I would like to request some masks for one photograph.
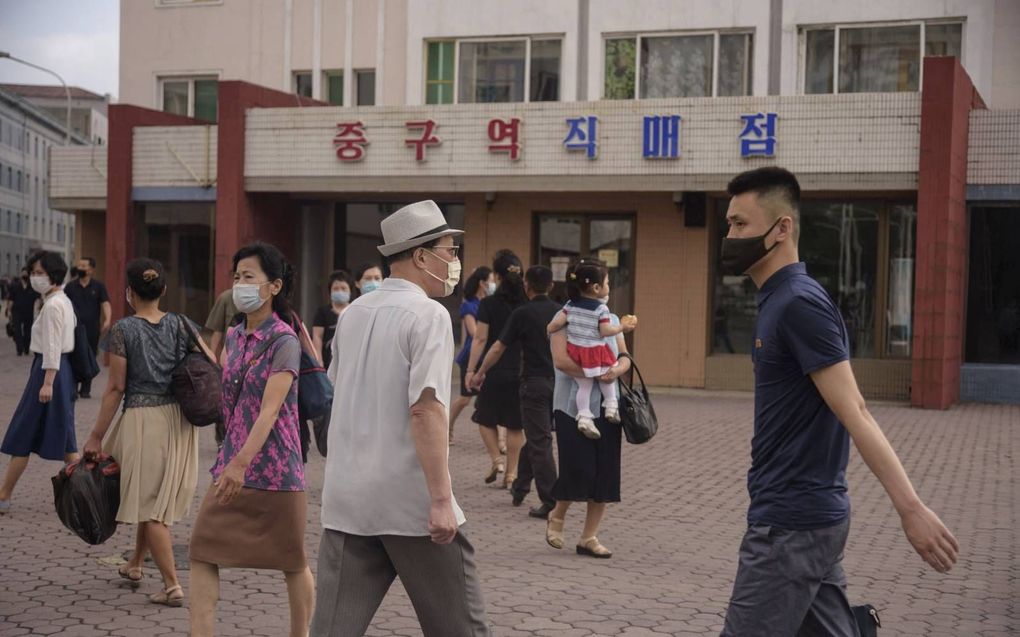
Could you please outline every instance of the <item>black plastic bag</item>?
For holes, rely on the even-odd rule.
[[[117,527],[116,517],[119,507],[119,467],[113,458],[101,453],[97,458],[84,459],[68,464],[52,478],[56,513],[63,524],[91,546],[101,544],[114,534]]]

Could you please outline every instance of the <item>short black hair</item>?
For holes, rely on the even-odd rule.
[[[602,261],[591,259],[582,259],[576,263],[568,274],[567,292],[568,298],[572,301],[576,301],[581,298],[583,294],[590,294],[594,285],[601,285],[608,276],[608,269]]]
[[[68,271],[68,267],[64,260],[58,253],[49,251],[38,251],[30,256],[25,266],[30,272],[37,261],[47,274],[52,285],[61,285],[66,277]]]
[[[133,293],[143,300],[150,301],[155,300],[161,297],[166,286],[164,267],[159,261],[147,258],[138,258],[133,260],[128,264],[126,273],[128,284]]]
[[[348,286],[353,288],[353,283],[350,274],[344,270],[335,270],[330,273],[327,288],[327,292],[332,290],[333,283],[338,282],[342,282],[347,283]]]
[[[535,265],[528,268],[525,274],[525,280],[531,291],[537,294],[547,294],[553,285],[553,277],[551,269],[543,265]]]
[[[94,269],[96,266],[96,262],[95,258],[91,257],[81,257],[77,260],[83,260],[88,262],[90,267]]]
[[[746,171],[733,178],[727,186],[727,191],[730,196],[736,196],[750,191],[760,196],[764,195],[779,194],[794,210],[799,207],[801,191],[797,178],[789,171],[781,167],[769,166]]]

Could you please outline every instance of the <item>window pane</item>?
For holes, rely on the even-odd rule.
[[[530,101],[558,101],[559,95],[560,64],[561,56],[561,40],[539,40],[531,42]]]
[[[876,355],[874,343],[875,309],[875,287],[877,279],[878,210],[880,204],[867,202],[815,201],[801,202],[801,232],[798,246],[801,260],[807,264],[808,273],[824,287],[839,308],[849,335],[851,356],[856,357],[872,357]]]
[[[915,206],[911,204],[891,206],[890,212],[889,259],[886,340],[886,355],[893,357],[911,357],[914,265],[915,261],[915,232],[917,212]]]
[[[299,95],[306,97],[312,97],[312,78],[311,73],[303,72],[294,74],[294,92]]]
[[[189,115],[188,106],[188,101],[189,83],[186,81],[163,81],[163,102],[162,111],[185,116]]]
[[[357,87],[356,94],[358,106],[371,106],[375,104],[375,71],[355,71]]]
[[[195,118],[209,122],[213,122],[217,121],[218,92],[218,82],[215,80],[196,80],[194,84],[195,88]]]
[[[604,98],[609,99],[633,99],[635,95],[636,49],[636,41],[632,39],[614,39],[606,41]]]
[[[720,35],[719,58],[718,85],[717,96],[744,96],[751,95],[752,43],[752,34],[726,34]]]
[[[453,41],[444,41],[442,42],[429,42],[427,51],[426,104],[444,104],[453,102],[454,64],[455,51]]]
[[[327,96],[327,101],[331,104],[339,106],[343,104],[343,76],[342,72],[326,72]]]
[[[961,57],[962,23],[944,24],[925,25],[925,56],[946,56]]]
[[[508,42],[465,42],[460,44],[459,93],[459,103],[524,102],[525,55],[526,45],[524,40]]]
[[[834,43],[834,30],[829,29],[825,30],[811,30],[806,32],[805,94],[824,94],[833,92],[833,65]]]
[[[438,81],[453,81],[454,53],[454,42],[450,41],[443,41],[441,42],[429,42],[427,50],[427,81],[431,82]]]
[[[709,35],[699,36],[641,38],[641,98],[688,97],[711,96],[713,44],[713,37]]]
[[[919,89],[920,39],[920,26],[840,29],[839,92],[884,92],[915,91]]]

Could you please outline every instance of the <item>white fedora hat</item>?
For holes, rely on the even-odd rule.
[[[378,249],[382,255],[387,257],[424,244],[444,236],[464,234],[462,230],[450,228],[442,212],[433,200],[425,200],[403,207],[384,219],[380,225],[384,242]]]

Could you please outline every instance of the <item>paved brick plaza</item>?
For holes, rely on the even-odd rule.
[[[669,391],[654,398],[663,427],[659,437],[644,447],[624,447],[622,504],[610,508],[600,537],[615,553],[613,560],[597,561],[545,546],[544,524],[511,507],[507,493],[481,484],[487,461],[474,427],[462,416],[450,456],[455,492],[468,517],[468,532],[476,547],[489,614],[499,636],[580,637],[590,635],[718,635],[732,580],[746,503],[744,487],[751,414],[751,396]],[[870,601],[882,609],[883,635],[1003,636],[1020,633],[1020,564],[1018,560],[1020,504],[1016,487],[1020,432],[1020,407],[964,405],[945,412],[918,411],[886,404],[872,406],[922,495],[956,533],[962,545],[961,561],[950,575],[940,576],[926,567],[904,539],[883,490],[854,454],[850,474],[855,516],[845,562],[853,601]],[[60,464],[33,459],[14,497],[12,514],[0,518],[0,635],[181,635],[187,633],[187,610],[151,606],[143,595],[159,589],[154,566],[137,593],[119,586],[111,558],[132,548],[134,527],[123,528],[103,546],[89,547],[62,528],[53,511],[50,479]],[[282,576],[270,572],[227,570],[223,572],[218,635],[285,635],[287,625],[287,602]],[[0,431],[4,431],[27,377],[29,359],[15,357],[10,339],[0,341]],[[369,635],[420,635],[410,604],[397,584],[378,614]],[[320,532],[318,521],[324,460],[314,453],[308,468],[311,487],[307,547],[314,571]],[[203,432],[199,496],[205,492],[214,448],[211,430]],[[99,399],[78,403],[79,445],[93,425]],[[579,507],[567,519],[568,540],[579,536],[582,514]],[[173,529],[175,544],[187,544],[191,518]],[[105,387],[105,373],[95,384],[94,397]],[[188,589],[188,570],[182,570],[182,584]]]

